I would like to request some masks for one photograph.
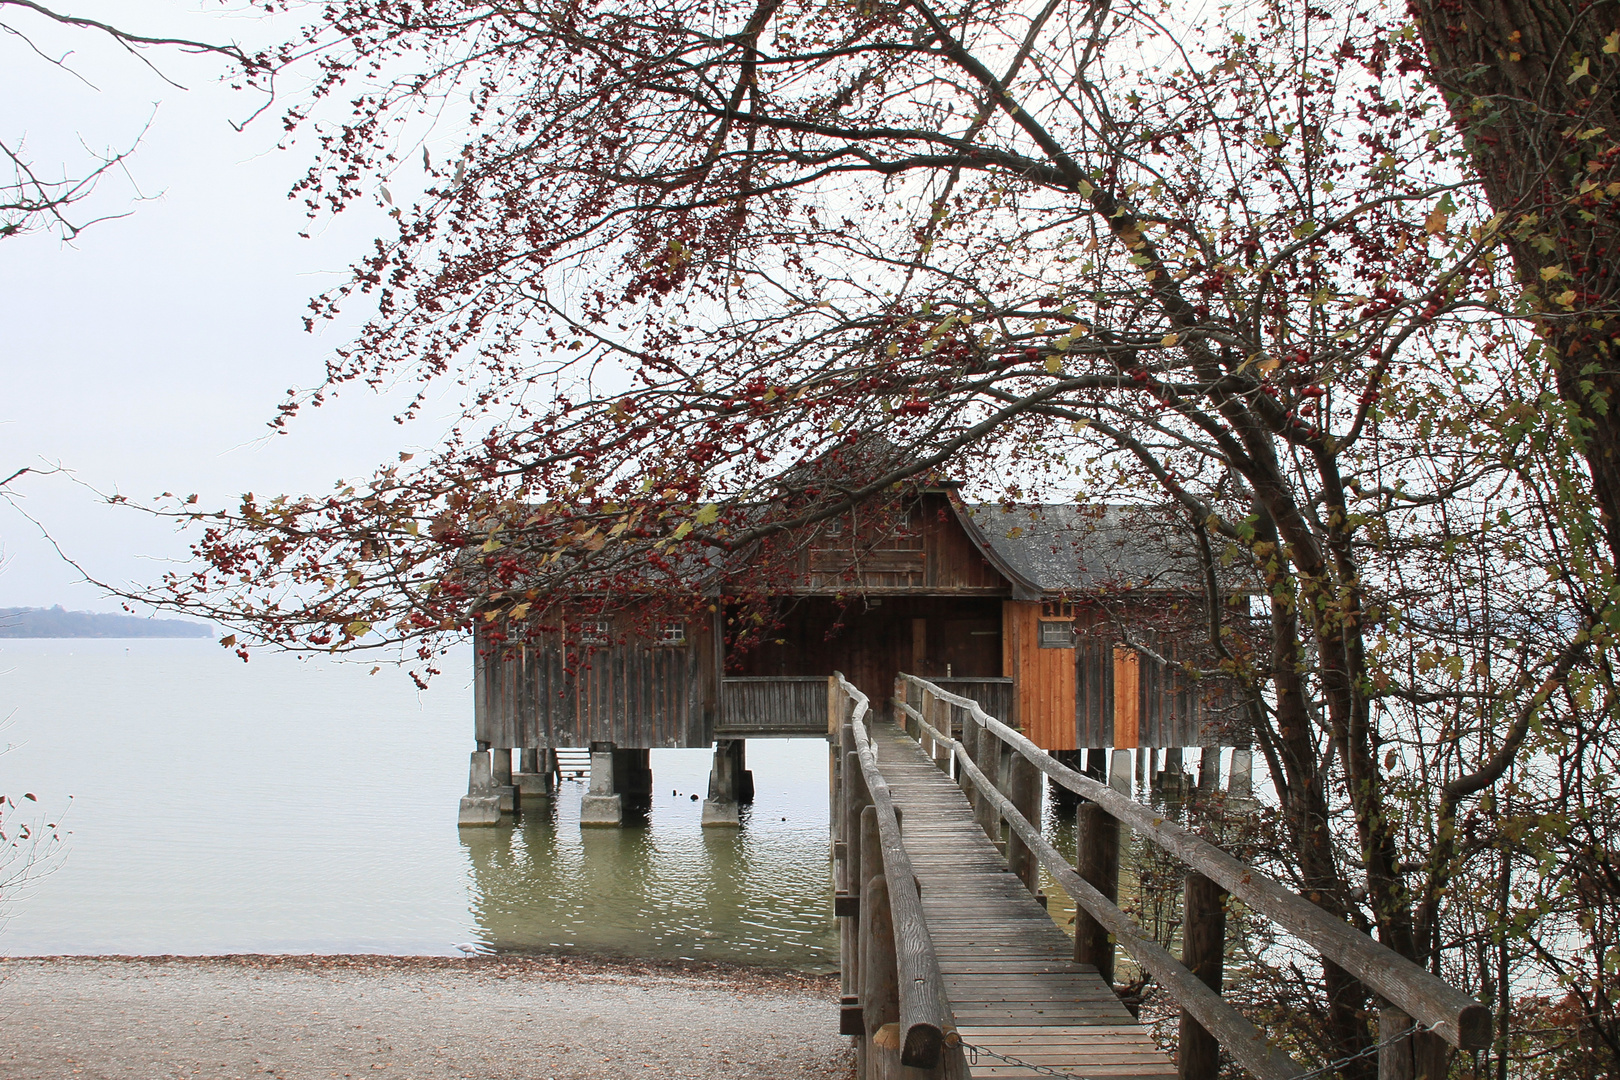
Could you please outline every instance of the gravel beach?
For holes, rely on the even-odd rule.
[[[0,959],[0,1076],[7,1080],[205,1078],[404,1077],[425,1080],[563,1080],[785,1078],[844,1080],[852,1074],[848,1041],[837,1035],[837,979],[704,964],[679,965],[557,956],[453,958],[361,956],[229,956],[221,957],[61,957]]]

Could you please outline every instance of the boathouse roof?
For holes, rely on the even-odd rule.
[[[1196,542],[1183,524],[1161,508],[1118,505],[1054,504],[996,504],[964,504],[961,519],[970,536],[1022,593],[1050,596],[1131,590],[1195,590],[1203,587]]]

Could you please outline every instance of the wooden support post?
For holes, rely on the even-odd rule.
[[[977,733],[976,752],[973,756],[974,763],[984,775],[991,786],[1001,789],[1000,769],[1002,744],[1000,739],[987,729],[979,729]],[[974,798],[975,819],[993,843],[999,848],[1003,846],[1002,823],[1000,814],[991,798]],[[969,718],[965,723],[964,729],[980,727]]]
[[[1119,867],[1119,822],[1094,803],[1084,800],[1077,810],[1077,873],[1111,902],[1117,903]],[[1075,962],[1094,966],[1106,984],[1113,986],[1116,948],[1111,935],[1082,908],[1076,908]]]
[[[1197,787],[1201,799],[1220,789],[1220,770],[1222,753],[1221,746],[1202,746]]]
[[[979,727],[964,709],[960,742],[965,756],[978,766],[978,744],[981,734]],[[967,796],[970,805],[976,809],[979,803],[972,783],[965,770],[959,770],[957,777],[959,786]],[[990,737],[985,733],[984,738]]]
[[[1397,1007],[1386,1005],[1379,1009],[1378,1034],[1380,1045],[1378,1060],[1378,1080],[1444,1080],[1447,1074],[1451,1050],[1441,1037],[1426,1031],[1416,1031],[1412,1018]]]
[[[898,1080],[903,1074],[900,1064],[898,973],[894,929],[886,880],[882,874],[869,879],[863,892],[863,905],[869,912],[862,925],[862,976],[861,991],[864,1044],[863,1080]]]
[[[1222,988],[1224,965],[1226,891],[1200,874],[1190,873],[1184,878],[1183,964],[1192,974],[1218,994]],[[1219,1044],[1215,1036],[1203,1027],[1185,1010],[1181,1012],[1178,1063],[1179,1080],[1215,1080],[1219,1072]]]
[[[1012,753],[1006,783],[1006,794],[1016,810],[1036,828],[1040,828],[1040,809],[1043,790],[1043,774],[1022,754]],[[1032,894],[1040,894],[1040,864],[1023,840],[1015,834],[1008,837],[1008,868],[1021,879]]]

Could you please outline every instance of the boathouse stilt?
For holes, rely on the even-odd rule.
[[[740,825],[740,807],[753,801],[753,779],[751,771],[746,769],[745,739],[722,739],[716,741],[710,777],[708,797],[703,804],[702,823],[703,827],[727,827]]]
[[[499,823],[501,814],[499,797],[496,793],[492,775],[490,751],[486,748],[482,748],[471,753],[468,794],[461,799],[458,817],[458,826],[493,826]]]
[[[590,778],[588,790],[581,800],[580,823],[582,827],[618,827],[623,823],[623,800],[615,785],[615,746],[610,742],[592,742],[590,748]]]
[[[518,792],[513,782],[513,751],[508,748],[493,748],[490,753],[493,788],[499,802],[499,808],[502,813],[514,813],[518,805]]]
[[[1111,751],[1112,763],[1111,775],[1108,782],[1111,788],[1128,797],[1132,796],[1132,751],[1128,749],[1115,749]]]
[[[520,804],[523,799],[553,797],[557,790],[558,776],[557,757],[554,749],[523,748],[520,753],[518,770],[512,778],[517,791]]]
[[[627,749],[614,748],[614,788],[623,801],[643,806],[651,803],[653,780],[650,764],[650,750],[643,748]]]
[[[1253,752],[1246,748],[1237,748],[1233,750],[1229,769],[1227,793],[1230,800],[1249,800],[1253,799],[1252,786]]]

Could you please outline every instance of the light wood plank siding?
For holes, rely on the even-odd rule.
[[[717,737],[778,736],[825,736],[827,730],[828,686],[826,677],[733,677],[722,680],[722,716],[716,730]]]
[[[1016,722],[1035,744],[1047,750],[1066,750],[1076,748],[1076,669],[1075,650],[1071,648],[1039,648],[1040,603],[1005,600],[1003,604],[1003,628],[1004,674],[1016,680],[1015,701]]]

